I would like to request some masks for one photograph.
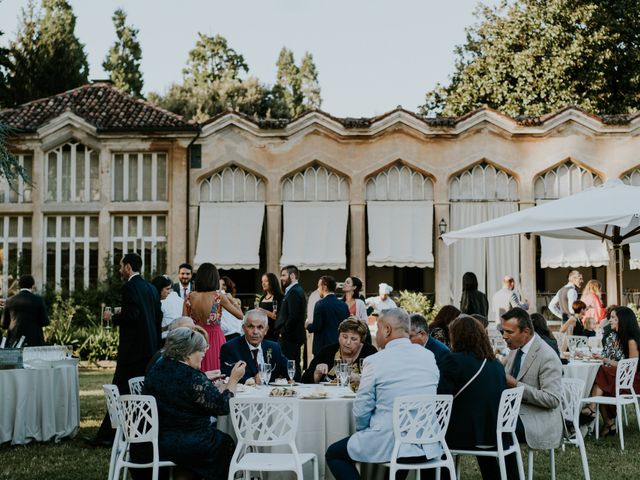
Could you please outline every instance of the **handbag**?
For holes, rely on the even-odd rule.
[[[477,377],[480,374],[484,367],[486,363],[487,359],[485,358],[482,364],[478,370],[464,386],[454,395],[454,399],[458,397]]]

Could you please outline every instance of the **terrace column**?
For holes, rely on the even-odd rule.
[[[435,302],[440,305],[445,305],[450,303],[450,292],[449,249],[440,238],[439,224],[442,219],[447,223],[449,232],[450,228],[449,203],[445,202],[440,203],[436,200],[434,204],[434,234],[435,240],[434,244],[435,276]]]
[[[267,204],[266,221],[266,251],[267,271],[275,273],[279,278],[280,268],[280,259],[282,251],[282,204]]]
[[[350,258],[348,275],[353,275],[361,279],[366,282],[366,254],[365,203],[350,204]]]

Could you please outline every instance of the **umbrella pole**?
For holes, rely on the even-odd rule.
[[[623,239],[620,234],[620,227],[616,226],[613,229],[612,241],[614,253],[615,265],[615,269],[617,301],[617,305],[622,305],[623,300],[622,293],[623,292],[622,277],[623,264],[624,258],[621,244]]]

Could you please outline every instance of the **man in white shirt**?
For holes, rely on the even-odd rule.
[[[515,281],[513,277],[508,275],[503,278],[503,288],[499,290],[493,295],[491,304],[493,313],[493,319],[496,329],[500,324],[502,315],[510,309],[518,307],[528,311],[529,305],[526,300],[523,301],[521,297],[520,292],[515,289]]]
[[[373,307],[374,310],[373,313],[379,315],[390,309],[397,308],[397,306],[393,300],[389,296],[393,290],[391,286],[385,283],[379,283],[379,295],[375,297],[370,297],[365,300],[366,307]]]
[[[569,273],[568,279],[568,283],[559,290],[549,303],[548,308],[555,316],[561,319],[563,323],[567,321],[569,317],[574,314],[574,311],[572,305],[578,298],[578,288],[582,287],[583,277],[577,270],[574,270]]]

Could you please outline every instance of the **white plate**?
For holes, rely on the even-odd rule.
[[[300,397],[298,398],[305,399],[318,400],[327,399],[330,397],[329,396],[325,394],[324,395],[312,394],[308,394]]]
[[[338,386],[338,383],[335,383],[324,381],[319,383],[321,384],[319,385],[328,386]]]

